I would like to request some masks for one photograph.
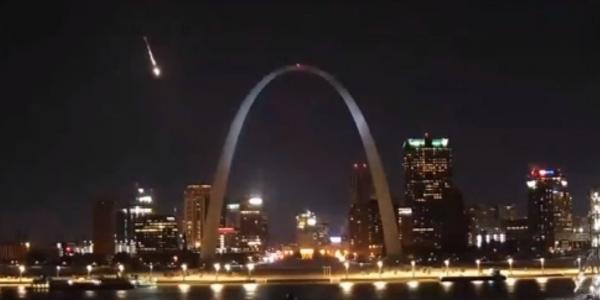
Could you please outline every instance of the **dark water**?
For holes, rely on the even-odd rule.
[[[226,300],[249,299],[263,299],[276,300],[285,299],[286,294],[295,295],[299,300],[360,299],[368,300],[375,299],[511,299],[572,299],[574,284],[570,279],[552,279],[542,285],[534,280],[524,280],[518,281],[512,285],[488,283],[474,284],[453,284],[449,286],[433,282],[420,283],[417,287],[411,287],[405,283],[389,283],[385,285],[369,283],[356,283],[350,286],[337,284],[292,284],[250,285],[204,286],[164,286],[152,288],[144,288],[128,291],[47,292],[32,292],[21,289],[4,287],[0,288],[0,299],[35,299],[46,300],[69,299],[124,299],[128,300],[139,299],[149,300],[180,299],[198,300],[221,299]]]

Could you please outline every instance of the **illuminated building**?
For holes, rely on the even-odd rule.
[[[314,213],[307,209],[305,212],[296,216],[296,240],[298,247],[303,248],[319,249],[329,243],[328,227],[326,223],[318,222],[317,217]]]
[[[268,235],[268,220],[263,208],[263,199],[259,197],[251,197],[240,204],[240,221],[239,230],[240,246],[244,252],[262,252],[266,246]]]
[[[207,212],[209,203],[211,185],[188,185],[184,192],[183,198],[184,198],[182,227],[183,233],[186,239],[188,249],[196,249],[200,248],[202,239],[202,233]]]
[[[571,231],[565,231],[557,232],[556,235],[555,246],[553,250],[556,253],[562,254],[566,254],[570,253],[577,252],[582,249],[586,249],[590,247],[591,241],[590,236],[590,225],[588,217],[583,217],[573,216],[573,225]]]
[[[468,206],[466,213],[469,219],[469,245],[480,248],[491,243],[504,243],[506,239],[505,233],[502,229],[497,207],[480,204]]]
[[[588,215],[589,231],[589,235],[591,243],[590,248],[585,258],[584,265],[580,270],[585,270],[589,268],[593,269],[600,269],[600,188],[593,188],[590,192],[590,209]]]
[[[355,163],[353,166],[351,181],[351,203],[365,203],[373,198],[373,187],[372,180],[369,169],[366,163]]]
[[[84,240],[79,242],[61,242],[57,243],[57,249],[59,257],[71,257],[77,255],[82,255],[96,253],[95,245],[92,241]]]
[[[409,242],[408,240],[411,235],[410,232],[410,226],[412,222],[411,220],[412,214],[412,209],[409,207],[398,207],[397,210],[397,218],[399,230],[399,238],[401,241],[404,248]]]
[[[114,215],[114,201],[111,199],[98,199],[94,204],[92,215],[92,238],[94,246],[94,253],[104,256],[110,255],[114,253],[114,236],[115,232]]]
[[[179,248],[179,233],[177,223],[174,216],[156,215],[152,214],[135,219],[134,229],[136,244],[136,252],[141,255],[146,254],[163,254],[177,251]]]
[[[589,220],[591,240],[591,244],[592,248],[596,249],[600,249],[600,188],[596,188],[591,190],[590,195],[590,203]]]
[[[240,247],[240,237],[238,229],[231,227],[218,227],[218,233],[217,253],[223,254],[224,253],[239,253],[243,251]]]
[[[506,236],[506,243],[517,253],[521,251],[526,249],[529,245],[531,238],[529,228],[529,222],[527,218],[518,218],[510,220],[511,219],[501,220],[501,226]]]
[[[152,215],[154,212],[154,202],[153,191],[150,189],[144,189],[138,185],[136,189],[133,203],[130,204],[117,211],[117,225],[115,247],[115,253],[124,252],[134,254],[136,253],[135,224],[137,220],[143,217]]]
[[[404,156],[403,161],[405,185],[405,198],[412,211],[409,240],[413,244],[409,247],[422,254],[435,250],[441,250],[452,253],[461,251],[467,246],[467,219],[465,215],[461,194],[451,181],[452,171],[452,159],[451,150],[448,138],[432,138],[426,133],[424,138],[412,138],[405,141],[404,146]]]
[[[241,218],[240,209],[240,204],[238,203],[230,203],[226,205],[224,220],[224,226],[227,227],[235,228],[239,229],[240,227]]]
[[[554,251],[555,248],[561,247],[561,242],[557,234],[565,232],[571,232],[573,228],[572,207],[572,198],[568,191],[568,182],[559,169],[543,169],[533,168],[530,173],[527,181],[528,193],[528,214],[529,226],[532,242],[532,250],[539,252]]]
[[[383,248],[383,232],[377,199],[374,199],[372,181],[367,164],[361,163],[355,163],[352,170],[351,185],[351,193],[352,201],[348,217],[348,238],[350,251],[361,257],[369,257],[373,258],[381,255]]]

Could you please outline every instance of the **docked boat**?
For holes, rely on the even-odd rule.
[[[502,275],[499,270],[494,270],[490,275],[474,276],[444,276],[440,278],[441,283],[442,282],[465,282],[484,281],[499,282],[504,281],[506,280],[506,276]]]
[[[126,290],[135,288],[135,285],[128,280],[124,278],[98,278],[96,279],[52,279],[48,281],[49,290],[53,291],[54,290]]]

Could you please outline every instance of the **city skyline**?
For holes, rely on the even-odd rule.
[[[592,102],[600,93],[595,85],[598,43],[578,9],[547,8],[550,15],[563,17],[553,24],[543,24],[544,17],[505,8],[484,10],[476,17],[456,11],[458,18],[441,18],[438,12],[362,10],[362,22],[352,25],[359,13],[353,9],[332,7],[312,14],[306,6],[290,12],[291,17],[272,17],[264,7],[229,10],[217,7],[199,10],[193,18],[181,8],[150,6],[146,15],[125,12],[111,20],[103,20],[101,13],[87,10],[65,17],[69,26],[52,22],[47,14],[34,16],[48,21],[48,30],[57,34],[51,40],[31,26],[10,30],[11,47],[3,57],[2,81],[11,83],[4,92],[8,103],[3,110],[1,131],[8,146],[3,149],[0,183],[6,208],[0,212],[0,239],[10,239],[19,234],[51,241],[71,237],[90,237],[91,221],[87,217],[97,196],[106,192],[122,193],[136,182],[155,188],[162,211],[181,208],[181,193],[187,184],[211,183],[219,152],[233,111],[253,84],[269,70],[292,63],[311,63],[332,73],[352,91],[374,133],[393,195],[403,197],[402,144],[405,139],[429,133],[452,140],[455,171],[454,182],[461,188],[465,203],[515,203],[524,214],[528,189],[523,183],[531,166],[557,166],[568,174],[574,209],[580,216],[587,208],[589,190],[600,182],[593,135],[598,129]],[[285,212],[272,221],[287,222],[275,236],[293,231],[292,216],[306,207],[341,225],[349,200],[347,166],[365,158],[352,122],[333,90],[310,76],[300,74],[276,80],[255,107],[242,134],[239,155],[234,161],[230,195],[235,196],[261,191],[268,201],[267,210]],[[160,81],[149,76],[141,33],[148,35],[163,70]],[[160,15],[165,11],[179,21],[176,26],[190,28],[187,34],[171,35]],[[240,19],[249,26],[234,30],[213,15]],[[260,36],[275,24],[283,31],[268,39]],[[514,22],[506,26],[493,23],[507,13]],[[387,26],[386,20],[402,20],[401,26]],[[440,31],[440,39],[419,38]],[[360,43],[373,39],[379,42],[369,48]],[[344,47],[347,43],[361,46],[349,52]],[[47,228],[49,234],[35,234],[36,228]],[[479,28],[471,28],[469,21],[481,21]],[[552,47],[557,39],[565,41],[560,47]],[[329,17],[341,16],[336,26]],[[79,30],[97,33],[82,36]],[[540,23],[538,30],[525,29]]]

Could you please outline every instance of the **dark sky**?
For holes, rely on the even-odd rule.
[[[370,125],[382,155],[391,188],[398,197],[402,195],[401,145],[405,138],[422,136],[424,132],[449,137],[454,151],[456,184],[462,189],[467,203],[493,203],[514,202],[524,209],[526,175],[529,165],[558,166],[567,174],[578,214],[587,208],[586,190],[600,182],[600,19],[594,17],[600,8],[591,1],[536,1],[539,5],[500,3],[483,6],[448,4],[441,6],[316,6],[251,4],[222,6],[172,6],[153,1],[134,1],[126,6],[40,6],[36,3],[0,5],[0,97],[2,104],[0,111],[0,239],[12,239],[19,233],[40,242],[90,237],[91,204],[95,196],[108,192],[122,194],[137,182],[156,188],[161,208],[166,212],[181,204],[185,184],[210,181],[231,119],[243,97],[261,77],[279,66],[299,62],[317,65],[335,75],[352,92]],[[338,233],[349,205],[349,178],[352,162],[364,159],[359,137],[343,102],[323,80],[304,74],[290,74],[276,80],[264,91],[246,123],[235,160],[229,194],[236,197],[255,192],[263,193],[275,238],[286,240],[293,227],[293,215],[308,207],[332,221]],[[159,80],[152,78],[141,35],[147,35],[165,75]]]

